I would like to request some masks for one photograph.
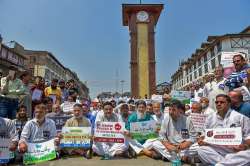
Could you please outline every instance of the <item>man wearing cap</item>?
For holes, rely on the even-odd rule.
[[[61,102],[62,93],[60,88],[56,85],[58,85],[58,81],[57,79],[53,79],[51,82],[51,86],[46,88],[45,88],[44,92],[46,97],[49,97],[53,99],[53,103],[55,104],[56,103],[60,104]]]

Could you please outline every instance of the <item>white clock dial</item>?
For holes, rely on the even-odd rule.
[[[149,17],[148,13],[144,11],[141,11],[137,13],[137,20],[140,21],[147,21]]]

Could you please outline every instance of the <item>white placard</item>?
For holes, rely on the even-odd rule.
[[[36,100],[40,101],[42,96],[42,92],[43,93],[41,90],[37,89],[35,89],[32,94],[32,101]]]
[[[162,103],[163,99],[162,100],[162,95],[153,95],[152,94],[151,99],[156,102]]]
[[[72,112],[73,110],[73,108],[76,103],[75,102],[71,102],[65,101],[63,105],[63,112],[67,113],[68,112]]]
[[[205,120],[206,122],[207,115],[203,114],[193,113],[190,114],[191,120],[192,122],[196,130],[196,131],[200,132],[204,130]]]
[[[234,128],[224,128],[206,129],[205,132],[205,137],[204,142],[211,144],[218,145],[240,145],[242,142],[242,132],[241,127],[238,127]]]

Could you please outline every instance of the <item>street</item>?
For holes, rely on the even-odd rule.
[[[169,162],[164,162],[160,160],[154,160],[144,156],[142,156],[135,159],[123,159],[105,160],[100,160],[100,158],[99,157],[95,157],[92,159],[88,160],[84,158],[69,158],[51,161],[38,164],[40,166],[70,166],[68,165],[73,166],[80,165],[84,163],[84,165],[93,166],[101,166],[99,165],[106,166],[118,166],[116,165],[123,166],[169,166],[172,164]],[[186,164],[183,166],[187,166]]]

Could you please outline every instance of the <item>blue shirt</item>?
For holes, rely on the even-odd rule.
[[[246,102],[242,103],[238,108],[234,108],[236,111],[248,117],[249,119],[250,117],[250,103]]]

